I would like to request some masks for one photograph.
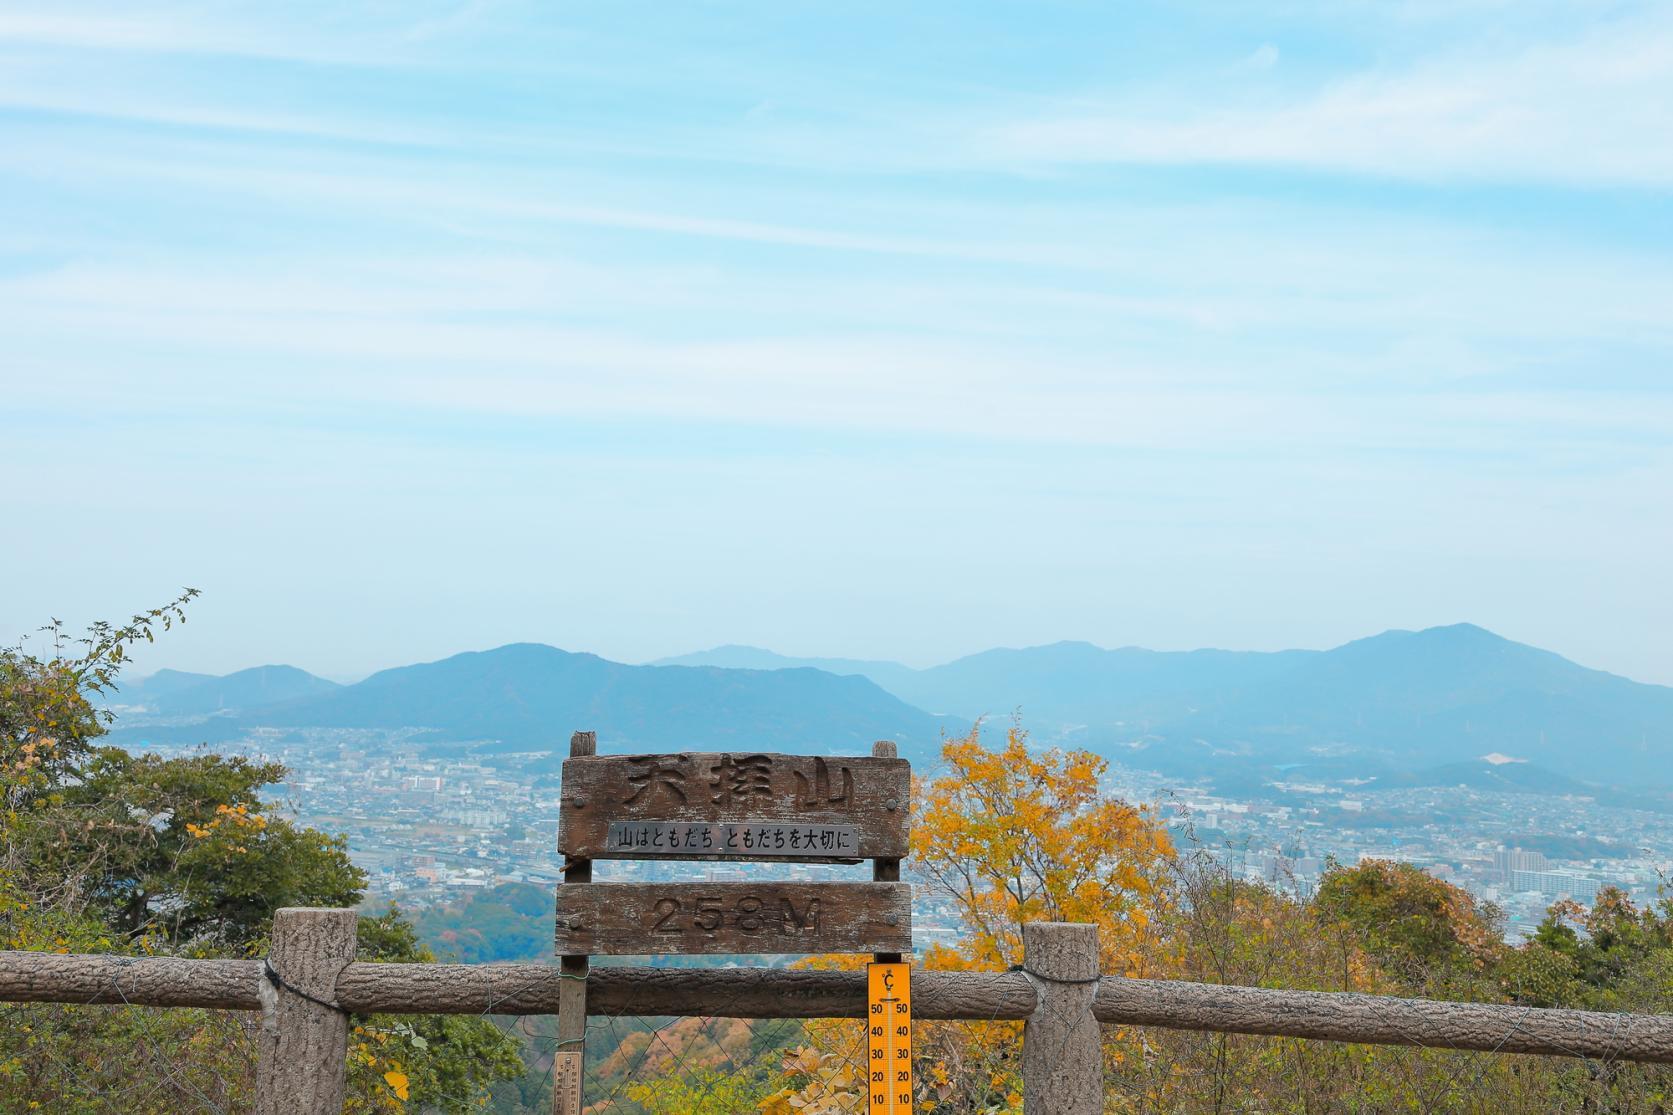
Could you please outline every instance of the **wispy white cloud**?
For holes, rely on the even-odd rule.
[[[146,54],[206,54],[305,62],[392,63],[399,55],[369,38],[317,34],[318,21],[285,18],[283,5],[214,10],[203,6],[161,5],[136,2],[110,6],[20,5],[0,4],[0,44],[70,49],[82,51]]]
[[[1215,4],[1214,35],[1196,17],[1130,29],[1165,46],[1110,62],[1099,46],[1129,31],[1123,6],[1016,10],[1016,27],[964,19],[938,54],[826,44],[800,9],[701,11],[701,35],[636,23],[636,8],[458,3],[7,5],[0,0],[0,427],[0,453],[20,476],[51,464],[53,482],[14,484],[10,502],[65,522],[38,559],[25,545],[0,552],[0,579],[71,597],[119,572],[252,585],[244,630],[271,637],[275,592],[343,588],[332,622],[382,632],[494,550],[493,601],[473,584],[461,611],[527,614],[528,585],[582,586],[598,632],[621,631],[621,608],[641,605],[655,630],[699,600],[722,622],[753,611],[774,579],[821,586],[788,616],[887,628],[939,592],[916,626],[980,644],[1018,638],[993,627],[996,611],[1028,612],[1035,636],[1240,642],[1218,624],[1247,611],[1245,633],[1319,613],[1351,635],[1420,617],[1548,617],[1566,606],[1568,631],[1595,631],[1608,607],[1631,619],[1596,637],[1622,657],[1666,662],[1667,607],[1652,610],[1673,520],[1661,511],[1673,472],[1673,273],[1665,221],[1636,237],[1621,215],[1650,209],[1642,194],[1443,188],[1451,181],[1667,187],[1669,18],[1637,10],[1608,22],[1508,0],[1287,0],[1253,15]],[[1250,165],[1427,181],[1443,189],[1390,189],[1329,177],[1236,173]],[[1027,546],[970,547],[948,563],[946,540],[999,520]],[[599,568],[553,569],[576,533],[610,541]],[[1153,625],[1139,634],[1107,600],[1134,584]],[[910,566],[861,583],[881,536]],[[1234,167],[1222,173],[1109,173],[1131,165]],[[550,630],[578,631],[574,601],[549,612]],[[108,562],[108,538],[126,538],[133,561]],[[718,24],[761,16],[758,38]]]
[[[7,10],[0,1],[0,44],[62,48],[95,61],[86,73],[62,61],[20,75],[14,65],[0,103],[176,125],[495,149],[538,157],[587,151],[727,164],[888,173],[931,170],[1029,172],[1092,164],[1275,166],[1421,180],[1457,178],[1662,187],[1673,183],[1673,11],[1663,5],[1631,6],[1579,36],[1562,33],[1574,20],[1522,19],[1512,33],[1498,28],[1494,2],[1464,7],[1418,2],[1365,8],[1384,22],[1468,21],[1468,34],[1436,36],[1358,72],[1312,67],[1312,78],[1274,76],[1284,55],[1281,40],[1264,41],[1230,66],[1129,82],[1116,92],[987,89],[975,107],[960,104],[950,84],[928,103],[901,102],[835,79],[832,58],[805,74],[804,85],[821,90],[780,120],[778,98],[754,99],[735,117],[694,116],[621,130],[615,123],[550,119],[417,121],[413,114],[311,110],[306,95],[285,110],[253,103],[224,87],[217,94],[98,80],[104,52],[219,54],[303,61],[448,66],[458,61],[448,43],[479,34],[501,44],[512,26],[494,2],[434,3],[396,15],[381,9],[137,6]],[[655,98],[655,85],[603,65],[582,75],[591,55],[582,47],[546,62],[553,69]],[[701,64],[707,82],[737,70],[738,58],[716,53]],[[560,20],[543,20],[539,32],[573,48],[583,38]],[[522,54],[503,64],[532,75]]]
[[[408,167],[358,158],[335,161],[231,158],[197,149],[198,158],[91,152],[72,144],[47,143],[53,158],[43,163],[40,148],[20,145],[0,150],[0,166],[9,165],[24,173],[58,179],[103,174],[179,185],[293,208],[302,203],[342,211],[369,210],[410,220],[455,223],[467,217],[586,226],[773,245],[878,254],[1020,263],[1094,261],[1098,254],[1068,246],[1039,246],[1015,239],[935,237],[909,231],[851,231],[836,227],[707,214],[678,209],[569,200],[556,196],[548,180],[523,168],[504,175],[471,172],[468,162],[453,162],[443,172],[419,173]],[[594,176],[586,190],[589,195],[607,192],[607,185]]]
[[[1187,98],[1178,109],[1155,100],[1108,99],[1100,109],[1045,114],[1004,122],[984,131],[972,146],[1018,165],[1109,163],[1285,166],[1412,179],[1521,180],[1662,187],[1673,185],[1673,14],[1663,7],[1567,41],[1436,54],[1400,69],[1376,69],[1332,81],[1311,95],[1285,97],[1251,107],[1207,96]]]
[[[794,282],[775,294],[772,283],[660,266],[554,264],[518,257],[312,260],[312,267],[263,265],[234,271],[151,266],[136,270],[67,268],[0,282],[0,324],[11,338],[14,404],[118,413],[153,407],[159,398],[242,411],[370,414],[389,404],[438,415],[599,417],[756,424],[839,431],[1103,445],[1150,450],[1270,453],[1305,444],[1311,452],[1446,452],[1465,442],[1476,452],[1521,453],[1531,434],[1547,451],[1562,446],[1594,458],[1620,440],[1667,455],[1665,430],[1673,427],[1673,391],[1564,391],[1492,379],[1505,360],[1471,339],[1429,341],[1421,330],[1377,356],[1312,341],[1298,369],[1290,345],[1229,337],[1208,350],[1188,354],[1148,340],[1119,352],[1055,347],[1038,302],[1017,304],[1004,290],[965,289],[939,304],[905,282],[877,290],[875,303],[848,308],[866,324],[846,331],[809,325],[811,304],[839,296],[830,283]],[[766,318],[804,323],[787,337],[729,327],[718,337],[654,323],[669,313],[731,321],[745,308]],[[1002,312],[1016,315],[1007,333],[986,334],[972,321]],[[1070,314],[1146,312],[1093,301]],[[53,352],[52,375],[39,376],[30,353]],[[891,315],[891,302],[916,308]],[[64,344],[75,333],[97,340]]]
[[[187,51],[200,49],[227,50],[244,47],[244,38],[206,33],[202,21],[179,21],[133,8],[103,13],[34,6],[27,9],[0,9],[0,42],[107,50]]]
[[[1279,62],[1281,55],[1280,49],[1273,43],[1268,42],[1262,44],[1238,62],[1238,68],[1257,71],[1269,70],[1275,67]]]
[[[371,144],[393,143],[408,144],[437,142],[437,134],[387,122],[355,121],[347,117],[253,108],[208,105],[182,100],[167,100],[141,93],[119,98],[102,96],[94,91],[63,86],[30,88],[20,82],[0,80],[0,109],[94,117],[104,121],[151,124],[217,131],[350,140]]]

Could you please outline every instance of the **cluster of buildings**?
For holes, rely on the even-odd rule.
[[[1107,788],[1133,801],[1148,803],[1166,820],[1180,849],[1214,859],[1246,877],[1307,898],[1330,865],[1377,858],[1410,862],[1504,910],[1507,937],[1529,935],[1559,898],[1589,904],[1602,886],[1618,886],[1640,903],[1655,902],[1673,854],[1673,817],[1586,797],[1491,792],[1463,787],[1376,790],[1374,785],[1283,783],[1235,798],[1149,772],[1113,767]],[[408,910],[457,901],[465,891],[512,882],[555,885],[562,878],[556,840],[561,785],[558,758],[549,753],[489,754],[458,747],[442,749],[411,734],[341,729],[257,731],[233,749],[285,762],[293,775],[273,792],[305,824],[347,836],[352,858],[369,873],[371,898],[396,901]],[[614,861],[598,865],[601,879],[746,879],[754,865]],[[952,907],[921,892],[914,928],[923,944],[956,941],[960,924]],[[781,865],[767,869],[779,878],[866,878],[864,866]]]
[[[1650,811],[1596,797],[1489,791],[1463,786],[1376,790],[1373,784],[1270,784],[1260,793],[1233,800],[1198,788],[1179,788],[1156,774],[1116,769],[1111,776],[1111,788],[1134,799],[1157,802],[1180,847],[1212,857],[1247,878],[1308,898],[1330,865],[1382,859],[1411,863],[1503,911],[1506,936],[1512,940],[1532,935],[1554,902],[1567,899],[1589,906],[1604,887],[1617,887],[1642,906],[1663,900],[1673,863],[1673,814]]]

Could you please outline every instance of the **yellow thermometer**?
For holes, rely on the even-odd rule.
[[[868,965],[867,1115],[910,1115],[913,1108],[911,1029],[910,968],[907,963],[872,963]]]

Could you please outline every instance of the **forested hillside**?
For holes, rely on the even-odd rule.
[[[97,625],[78,641],[55,630],[45,657],[12,647],[0,655],[0,948],[200,957],[264,956],[274,911],[284,906],[357,906],[364,896],[365,875],[350,862],[343,839],[299,826],[267,807],[261,791],[286,776],[283,766],[209,754],[167,759],[101,745],[107,718],[97,708],[114,690],[129,647],[182,621],[191,592],[166,607],[136,616],[126,625]],[[225,1012],[0,1005],[0,1110],[66,1112],[236,1111],[250,1108],[259,1020]],[[406,1019],[357,1017],[350,1052],[352,1109],[477,1111],[491,1084],[522,1073],[517,1043],[489,1020],[449,1017]],[[400,912],[360,918],[360,958],[411,963],[434,959]]]
[[[509,883],[471,893],[458,902],[425,910],[415,921],[420,937],[442,962],[479,963],[544,959],[551,956],[554,933],[554,904],[551,889],[520,883]]]

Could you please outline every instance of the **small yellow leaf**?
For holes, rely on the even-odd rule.
[[[384,1073],[384,1078],[398,1099],[405,1101],[409,1098],[408,1077],[403,1073],[396,1071],[392,1071]]]

